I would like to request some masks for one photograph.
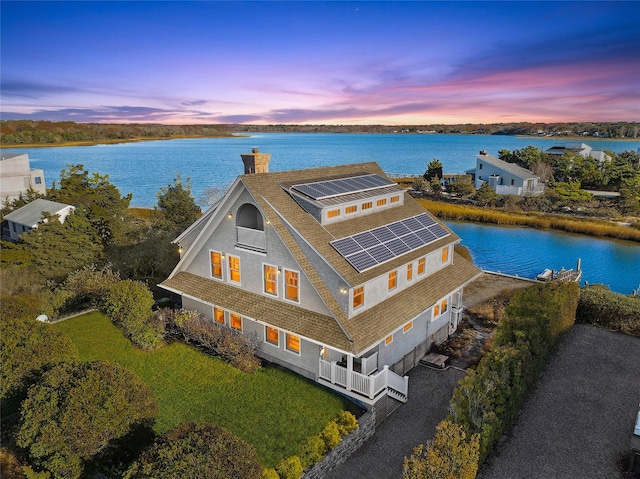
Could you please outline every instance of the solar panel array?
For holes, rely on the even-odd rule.
[[[443,227],[427,214],[423,213],[419,215],[347,237],[329,242],[357,271],[361,272],[449,235]]]
[[[355,193],[383,187],[387,187],[395,184],[394,182],[375,174],[368,174],[366,175],[322,181],[310,183],[293,185],[291,188],[300,192],[316,200],[347,194]]]

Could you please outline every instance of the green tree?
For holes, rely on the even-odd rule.
[[[0,370],[0,399],[4,399],[18,393],[30,383],[41,369],[45,366],[72,360],[77,357],[77,351],[69,337],[55,330],[52,326],[35,321],[35,316],[21,317],[9,317],[3,307],[1,320],[0,349],[0,362],[3,366]]]
[[[152,294],[146,285],[140,281],[124,280],[111,285],[102,302],[101,310],[110,317],[114,324],[123,330],[124,334],[136,345],[145,349],[155,349],[161,344],[163,337],[163,327],[150,321],[153,314],[151,309],[154,302]]]
[[[443,178],[443,164],[439,159],[435,158],[430,162],[428,163],[426,173],[422,176],[427,181],[431,181],[434,177]]]
[[[125,475],[125,479],[169,479],[190,477],[195,478],[220,479],[238,478],[247,479],[262,479],[262,468],[253,448],[243,440],[235,437],[225,429],[208,424],[182,423],[159,439],[149,450],[143,453],[137,461],[133,463]]]
[[[160,192],[156,195],[158,199],[158,209],[162,212],[164,225],[168,230],[178,233],[183,231],[197,219],[201,212],[200,208],[196,204],[191,192],[190,178],[184,184],[179,173],[174,180],[173,184],[169,184],[167,187],[162,187]]]
[[[621,211],[626,214],[640,214],[640,170],[634,176],[623,180],[620,190],[619,206]]]
[[[513,160],[512,162],[517,164],[525,168],[530,169],[532,165],[541,161],[545,162],[549,162],[548,156],[540,149],[536,147],[532,146],[528,146],[520,150],[515,150],[511,156],[506,161]]]
[[[70,272],[91,264],[101,264],[104,259],[104,249],[99,237],[86,216],[82,211],[67,216],[64,223],[60,223],[56,215],[45,214],[44,222],[21,236],[22,247],[31,255],[33,265],[44,278],[60,282],[64,280]]]
[[[553,183],[552,188],[558,196],[561,202],[568,205],[574,205],[579,202],[583,202],[591,200],[594,196],[590,193],[581,189],[581,183],[576,181],[574,182],[559,182]]]
[[[74,205],[80,209],[84,210],[89,221],[105,244],[122,241],[123,227],[127,221],[129,204],[132,198],[131,194],[123,197],[117,187],[110,183],[108,175],[102,175],[95,173],[91,176],[81,163],[76,165],[69,165],[61,171],[61,178],[58,185],[54,185],[52,189],[48,190],[48,198],[54,201]]]
[[[496,204],[500,196],[491,187],[488,182],[484,182],[479,189],[477,189],[473,199],[483,206],[492,206]]]
[[[440,197],[442,192],[443,188],[440,182],[440,178],[438,176],[434,176],[429,182],[431,190],[435,195],[436,197]]]
[[[479,459],[479,434],[474,434],[469,439],[461,426],[444,420],[437,427],[434,439],[428,442],[426,447],[420,445],[414,449],[412,456],[405,458],[402,479],[472,479],[476,477]]]
[[[25,448],[35,464],[53,473],[55,477],[76,478],[82,474],[85,463],[107,448],[114,440],[124,437],[138,425],[149,425],[157,416],[157,406],[152,392],[135,374],[120,366],[98,361],[78,364],[64,363],[54,367],[43,374],[39,381],[30,388],[21,408],[21,417],[17,440],[19,446]]]
[[[448,183],[446,187],[447,191],[451,193],[462,195],[470,195],[475,192],[475,188],[471,179],[471,175],[465,175],[457,179]]]

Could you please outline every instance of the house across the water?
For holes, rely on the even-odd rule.
[[[432,344],[442,342],[457,329],[463,305],[463,288],[482,272],[453,250],[460,238],[432,216],[372,162],[292,171],[268,172],[269,155],[255,150],[242,156],[245,174],[238,176],[221,200],[176,239],[182,257],[171,275],[159,286],[181,297],[183,308],[196,310],[216,322],[260,341],[260,356],[344,394],[365,407],[377,409],[383,418],[386,411],[408,398],[408,378],[404,375],[426,354]]]
[[[521,196],[542,194],[544,191],[544,186],[540,181],[540,177],[529,170],[512,163],[506,162],[495,157],[483,150],[476,156],[476,168],[465,172],[471,175],[476,189],[481,187],[483,183],[487,183],[499,194],[511,194]]]

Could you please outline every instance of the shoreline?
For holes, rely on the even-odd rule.
[[[546,213],[516,213],[495,209],[490,209],[439,201],[423,198],[416,198],[421,205],[435,216],[443,220],[464,221],[509,226],[539,228],[561,231],[595,237],[640,242],[640,229],[624,226],[600,219],[576,218],[563,215],[558,215]]]
[[[232,138],[237,137],[239,138],[251,136],[249,135],[237,135],[231,134],[229,135],[216,135],[212,136],[194,135],[183,135],[168,137],[138,137],[122,139],[91,140],[70,142],[50,143],[15,144],[0,144],[0,149],[11,148],[11,149],[28,148],[42,148],[65,147],[93,146],[104,145],[150,141],[161,141],[181,139],[216,138]]]

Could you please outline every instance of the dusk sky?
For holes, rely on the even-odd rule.
[[[337,1],[277,2],[263,1],[215,2],[197,1],[175,2],[41,2],[1,0],[1,119],[35,119],[84,122],[144,122],[188,124],[196,123],[401,124],[591,121],[640,121],[640,2],[593,1],[485,2],[349,2]]]

